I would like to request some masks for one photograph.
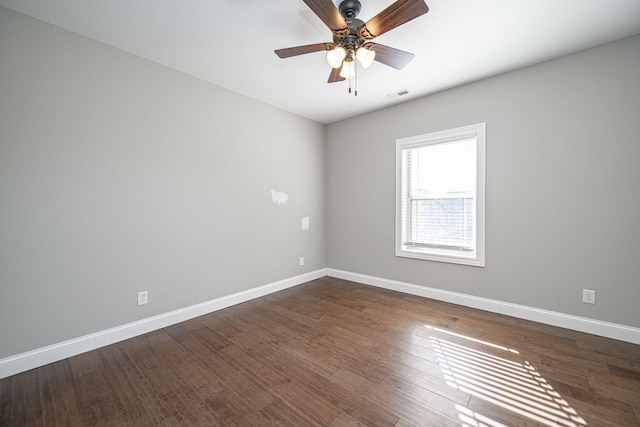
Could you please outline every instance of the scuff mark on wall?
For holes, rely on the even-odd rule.
[[[288,201],[288,194],[278,191],[274,189],[271,189],[272,202],[279,206],[280,205],[286,205]]]
[[[310,225],[310,220],[309,216],[306,216],[302,218],[301,222],[301,226],[303,230],[308,230]]]

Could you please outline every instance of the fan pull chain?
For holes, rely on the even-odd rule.
[[[353,60],[355,61],[354,72],[355,88],[355,92],[354,96],[358,97],[357,96],[357,87],[358,65],[357,66],[358,61],[357,60]]]
[[[353,77],[350,72],[349,75],[348,79],[349,83],[348,92],[350,95],[352,92],[352,80],[353,78],[354,86],[354,96],[357,96],[357,77],[358,71],[357,61],[354,60],[354,70]]]

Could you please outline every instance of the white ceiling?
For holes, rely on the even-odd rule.
[[[145,58],[321,123],[330,123],[438,91],[640,33],[640,0],[427,0],[430,12],[377,38],[376,42],[413,53],[417,56],[401,72],[376,62],[358,75],[358,96],[348,95],[346,82],[326,84],[330,70],[323,51],[286,59],[279,59],[273,51],[280,48],[331,41],[331,33],[301,0],[0,0],[0,5]],[[391,4],[395,0],[362,0],[362,10],[358,18],[366,21]],[[406,89],[410,94],[394,99],[385,96]]]

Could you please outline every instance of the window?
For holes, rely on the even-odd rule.
[[[396,140],[396,256],[407,257],[480,266],[484,266],[484,221],[485,123]]]

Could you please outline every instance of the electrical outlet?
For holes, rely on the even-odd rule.
[[[596,303],[595,299],[596,297],[595,290],[591,290],[583,289],[583,294],[582,301],[583,303],[594,304]]]
[[[304,265],[304,257],[300,257],[299,260],[299,265],[302,266]]]
[[[139,291],[137,295],[138,306],[147,304],[148,302],[148,291]]]

